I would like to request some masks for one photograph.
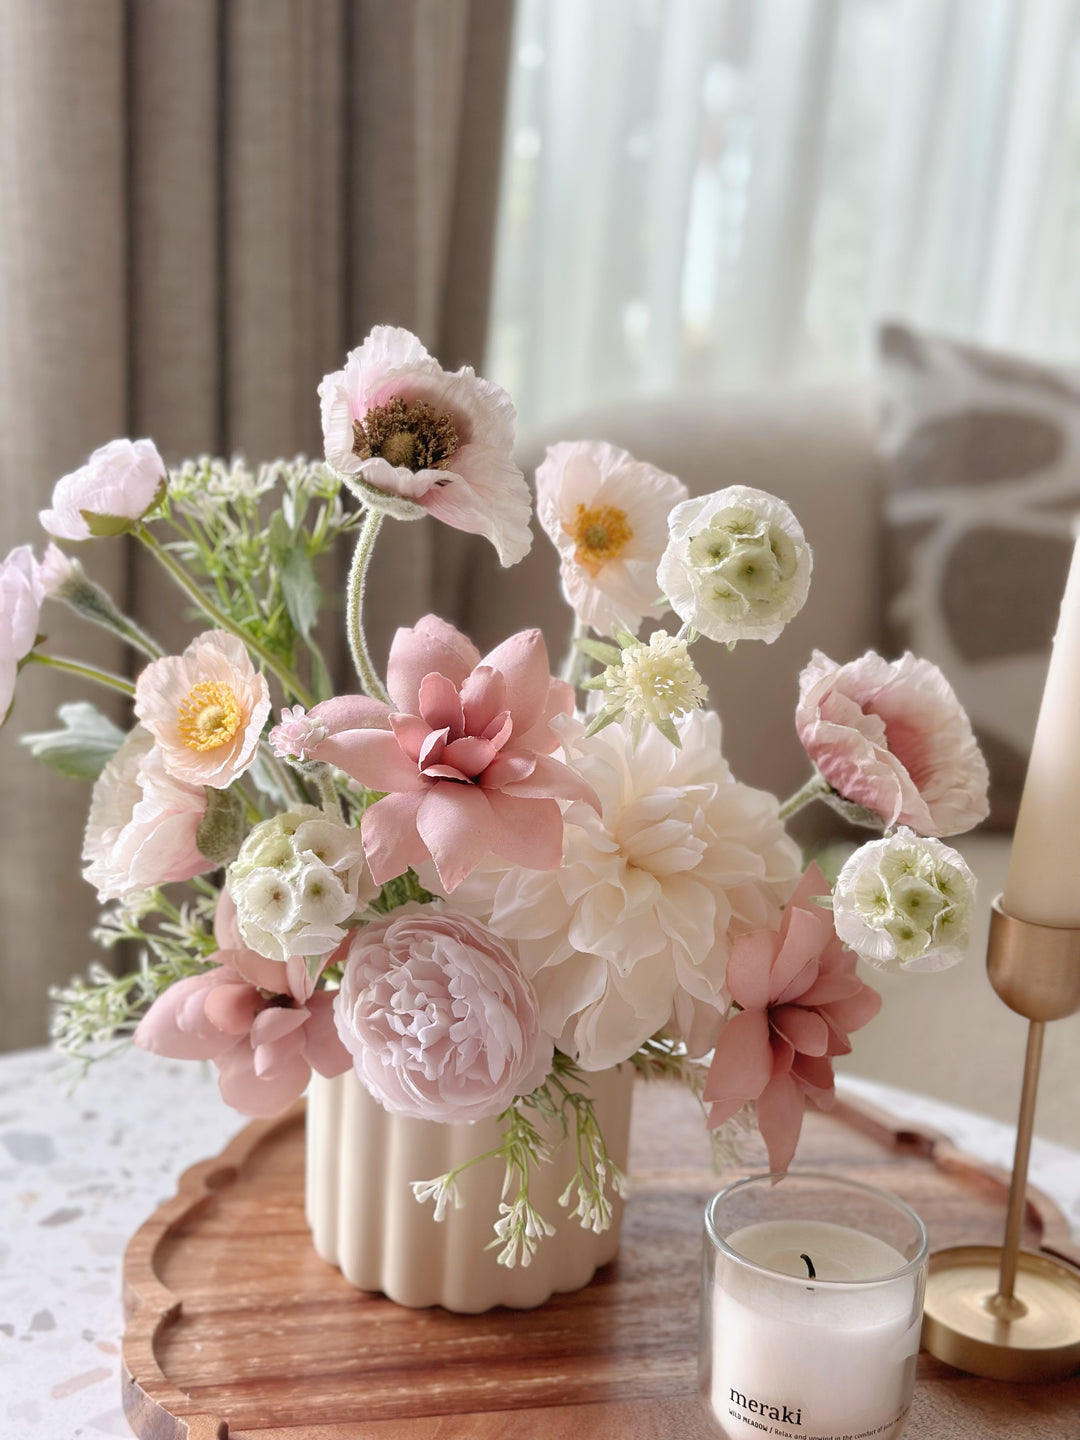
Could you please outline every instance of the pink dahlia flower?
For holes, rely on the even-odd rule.
[[[687,498],[687,488],[677,479],[607,443],[585,441],[561,443],[549,448],[536,473],[538,518],[559,552],[564,593],[579,618],[601,634],[611,635],[619,626],[636,634],[644,617],[660,617],[669,609],[657,579],[657,567],[668,543],[668,513]]]
[[[835,1099],[832,1057],[851,1052],[848,1034],[869,1022],[879,1011],[882,997],[855,975],[856,958],[837,938],[830,913],[813,904],[812,897],[829,894],[829,886],[816,865],[809,866],[784,913],[779,929],[751,932],[735,939],[727,969],[727,986],[737,1010],[720,1031],[702,1098],[709,1104],[709,1125],[713,1129],[756,1100],[758,1126],[768,1149],[770,1169],[785,1172],[796,1150],[806,1101],[828,1109]]]
[[[190,785],[166,773],[160,752],[147,732],[136,726],[104,768],[94,785],[83,846],[84,878],[97,889],[99,901],[115,899],[138,890],[192,878],[216,867],[198,851],[197,837],[206,809],[206,793],[202,785]]]
[[[52,508],[40,512],[39,519],[44,529],[58,538],[79,541],[98,535],[118,533],[143,516],[166,484],[166,468],[153,442],[148,439],[116,439],[94,451],[85,466],[59,480],[54,488]]]
[[[135,686],[134,712],[160,745],[164,766],[175,777],[190,783],[224,790],[253,763],[264,723],[271,709],[267,680],[254,668],[244,645],[238,638],[221,631],[208,631],[196,637],[180,656],[169,656],[153,662],[140,673]]]
[[[490,852],[537,871],[560,865],[563,835],[561,799],[599,804],[591,787],[550,754],[560,742],[549,721],[574,709],[571,686],[550,676],[545,642],[538,629],[515,634],[482,659],[475,646],[452,626],[430,615],[411,629],[398,629],[390,651],[387,684],[394,708],[363,697],[339,697],[312,708],[310,719],[328,730],[327,738],[305,748],[309,757],[334,764],[368,788],[389,793],[363,813],[362,837],[372,876],[378,885],[431,857],[446,891],[452,891]]]
[[[796,727],[802,744],[824,778],[842,797],[878,815],[886,826],[904,825],[924,836],[948,836],[968,831],[988,816],[988,771],[964,709],[939,668],[908,653],[892,663],[871,651],[849,664],[838,665],[817,650],[801,675]]]
[[[218,951],[216,968],[174,983],[155,1001],[134,1032],[134,1042],[148,1051],[174,1059],[211,1059],[219,1071],[219,1088],[223,1099],[234,1109],[252,1116],[271,1116],[283,1110],[303,1093],[313,1068],[328,1078],[345,1072],[352,1060],[338,1038],[333,1021],[333,995],[327,991],[313,992],[304,970],[297,971],[297,988],[281,988],[283,966],[243,949]]]
[[[340,1039],[354,1058],[356,1073],[375,1098],[391,1112],[439,1122],[474,1121],[500,1114],[517,1095],[529,1094],[546,1079],[551,1067],[554,1043],[541,1032],[537,999],[507,945],[477,920],[432,906],[408,906],[356,933],[337,955],[347,961],[334,1009]]]
[[[369,504],[387,496],[412,503],[453,527],[485,536],[495,547],[504,566],[522,559],[531,546],[529,490],[521,472],[511,459],[516,411],[507,392],[465,367],[451,374],[443,370],[415,336],[400,327],[376,326],[359,348],[349,353],[344,369],[325,376],[319,388],[326,459]]]

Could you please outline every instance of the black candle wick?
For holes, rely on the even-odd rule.
[[[806,1264],[808,1272],[808,1278],[812,1279],[816,1278],[816,1273],[814,1265],[810,1257],[806,1253],[801,1253],[800,1257]]]

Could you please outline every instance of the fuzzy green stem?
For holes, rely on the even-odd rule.
[[[577,640],[588,638],[590,631],[588,624],[575,615],[567,654],[563,665],[561,678],[565,680],[576,690],[587,677],[589,658],[576,644]]]
[[[32,663],[42,665],[85,678],[117,691],[129,697],[133,696],[135,692],[133,684],[127,680],[110,672],[69,659],[45,654],[33,650],[26,658],[24,663],[28,664]]]
[[[363,689],[368,696],[389,704],[390,698],[372,663],[362,622],[362,614],[367,571],[383,518],[382,512],[376,509],[369,509],[359,534],[349,574],[346,604],[347,631],[352,659]]]
[[[308,709],[313,703],[313,698],[297,677],[282,664],[267,647],[248,633],[212,601],[166,548],[142,525],[135,532],[140,541],[146,546],[182,591],[221,629],[236,636],[277,676],[284,688]]]
[[[815,772],[805,784],[779,806],[779,819],[786,820],[829,792],[830,788],[829,784],[820,773]]]

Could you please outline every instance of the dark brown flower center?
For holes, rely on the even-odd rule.
[[[370,408],[364,417],[353,421],[354,442],[353,453],[362,460],[380,457],[395,467],[404,467],[414,471],[429,469],[445,469],[459,444],[453,416],[448,412],[438,413],[426,402],[394,398],[383,405]]]

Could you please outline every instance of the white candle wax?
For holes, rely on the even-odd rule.
[[[820,1281],[882,1281],[908,1266],[902,1253],[872,1235],[828,1222],[785,1220],[748,1225],[727,1237],[726,1245],[764,1269],[728,1260],[719,1267],[713,1293],[713,1348],[710,1400],[722,1432],[732,1440],[756,1440],[764,1434],[784,1440],[889,1440],[902,1429],[918,1352],[921,1322],[917,1275],[907,1274],[887,1283],[831,1288]],[[813,1281],[803,1255],[809,1256],[816,1275]]]
[[[1078,539],[1069,572],[1019,811],[1002,905],[1008,914],[1030,922],[1060,927],[1080,927],[1080,543]]]

